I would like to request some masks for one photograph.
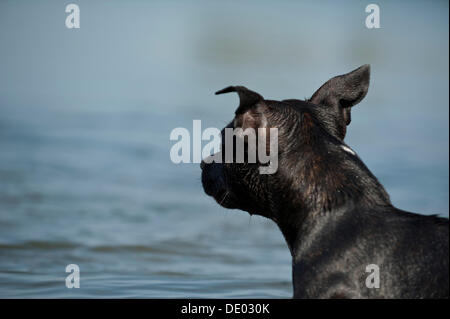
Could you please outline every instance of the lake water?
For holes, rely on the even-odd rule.
[[[290,255],[281,233],[271,221],[236,210],[224,210],[202,192],[199,164],[173,164],[170,160],[170,132],[177,127],[185,127],[192,131],[192,120],[201,119],[203,128],[222,127],[231,120],[238,101],[235,95],[215,97],[212,92],[232,84],[242,84],[272,99],[308,97],[327,79],[367,63],[373,65],[370,93],[353,111],[347,141],[386,187],[394,204],[405,210],[449,217],[448,150],[449,127],[448,2],[380,2],[382,29],[372,30],[364,28],[365,6],[359,2],[247,2],[207,2],[79,1],[81,12],[81,29],[66,30],[64,5],[57,1],[0,3],[0,265],[0,297],[41,298],[105,297],[122,298],[288,298],[292,296]],[[81,289],[66,289],[65,266],[77,263],[81,273]]]

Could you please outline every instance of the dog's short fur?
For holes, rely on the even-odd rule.
[[[449,219],[406,212],[393,207],[384,188],[356,154],[344,142],[346,128],[351,120],[351,108],[363,99],[369,89],[370,65],[365,65],[349,73],[332,78],[316,91],[310,99],[305,101],[292,99],[280,101],[266,100],[260,95],[241,86],[230,87],[216,93],[238,92],[240,103],[233,121],[226,127],[278,128],[279,150],[279,167],[277,173],[270,175],[259,174],[258,164],[240,163],[202,163],[202,182],[206,193],[214,197],[223,207],[240,209],[272,219],[280,227],[293,257],[293,278],[294,298],[449,298]],[[366,279],[371,274],[365,271],[369,264],[378,264],[380,271],[380,288],[370,288],[366,287]]]

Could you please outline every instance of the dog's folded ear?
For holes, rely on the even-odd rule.
[[[331,78],[315,92],[309,101],[315,104],[331,107],[342,117],[343,122],[347,125],[351,123],[351,117],[350,108],[360,102],[366,95],[369,87],[370,77],[370,65],[366,64],[349,73]]]
[[[239,96],[240,101],[239,106],[235,112],[234,126],[242,128],[244,130],[248,128],[252,128],[255,129],[259,128],[266,127],[267,123],[264,113],[267,109],[266,105],[263,103],[264,99],[261,95],[257,93],[250,90],[243,86],[230,86],[214,93],[217,95],[232,92],[237,92]]]
[[[240,102],[239,106],[235,113],[236,115],[245,113],[247,111],[258,103],[264,100],[262,96],[255,92],[250,90],[243,86],[230,86],[214,93],[217,95],[226,93],[235,92],[239,95]]]

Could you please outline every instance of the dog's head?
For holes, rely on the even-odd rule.
[[[283,205],[291,204],[308,205],[309,201],[322,200],[324,205],[330,205],[329,200],[324,193],[324,188],[331,188],[333,192],[339,192],[342,183],[351,183],[348,176],[344,176],[345,167],[341,165],[351,156],[356,156],[343,142],[346,132],[346,126],[351,122],[351,108],[362,100],[368,91],[370,74],[370,65],[365,65],[349,73],[334,77],[321,86],[308,101],[296,100],[273,101],[265,99],[259,94],[241,86],[229,87],[215,93],[217,94],[236,92],[239,96],[240,102],[233,119],[226,128],[261,129],[268,134],[270,128],[278,128],[278,169],[272,174],[260,174],[261,163],[246,161],[242,163],[227,162],[221,154],[215,154],[216,158],[222,158],[221,163],[204,160],[201,165],[202,171],[202,182],[205,192],[214,198],[221,205],[228,208],[236,208],[275,219],[275,212]],[[225,128],[222,132],[222,154],[225,148]],[[249,149],[248,139],[245,139],[245,152]],[[262,147],[257,142],[255,147]],[[232,143],[237,143],[235,137]],[[259,134],[255,138],[261,138]]]

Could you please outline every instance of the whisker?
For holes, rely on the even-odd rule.
[[[219,205],[220,205],[224,202],[227,197],[229,193],[228,190],[227,190],[224,196],[220,202]]]

